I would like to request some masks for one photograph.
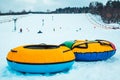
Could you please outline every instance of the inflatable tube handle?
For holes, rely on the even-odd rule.
[[[64,53],[72,50],[66,50],[64,51],[62,52]]]
[[[12,49],[11,48],[11,52],[13,52],[17,53],[17,51]]]
[[[104,45],[111,46],[113,48],[110,42],[105,40],[95,40],[99,42],[97,43],[100,43],[100,45]],[[109,42],[109,44],[102,42],[103,41]]]
[[[40,45],[47,45],[44,43],[40,43]]]
[[[86,42],[84,43],[82,43],[77,45],[72,48],[72,49],[76,48],[80,48],[87,49],[88,47],[88,43]],[[80,46],[84,44],[85,44],[85,46]]]

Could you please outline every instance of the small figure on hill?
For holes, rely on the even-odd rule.
[[[59,28],[62,29],[62,27]]]
[[[20,33],[22,33],[22,28],[20,28]]]
[[[26,28],[27,32],[31,31],[29,29],[29,28]]]
[[[40,30],[36,33],[42,33],[42,31]]]
[[[81,30],[81,28],[78,29]]]
[[[55,32],[55,28],[53,28],[54,33]]]
[[[75,31],[78,32],[78,30]]]
[[[42,26],[44,26],[44,19],[42,19]]]
[[[94,26],[94,30],[96,27],[97,26]]]

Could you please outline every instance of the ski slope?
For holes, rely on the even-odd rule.
[[[91,22],[88,16],[90,14],[28,14],[30,15],[14,16],[0,16],[0,21],[2,21],[6,20],[5,22],[1,23],[0,24],[0,38],[1,36],[0,43],[0,69],[0,80],[120,80],[119,74],[120,74],[120,48],[120,40],[119,36],[120,30],[108,29],[100,28],[98,27],[94,28],[96,25]],[[54,44],[58,45],[68,40],[76,40],[78,39],[86,39],[90,40],[101,39],[108,40],[112,42],[116,45],[117,50],[115,55],[109,59],[105,61],[85,62],[75,62],[70,71],[66,72],[62,72],[54,74],[28,74],[30,73],[23,74],[13,70],[7,65],[6,60],[7,53],[13,48],[21,45],[32,44],[38,44],[43,43],[50,44]],[[18,19],[16,23],[16,31],[14,31],[14,22],[15,21],[11,20],[15,18],[19,18]],[[38,34],[37,32],[39,31],[40,29],[43,33]],[[20,28],[22,28],[22,33],[20,33]],[[101,24],[103,24],[102,21]]]

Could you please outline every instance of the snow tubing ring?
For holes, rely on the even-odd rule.
[[[17,71],[23,72],[34,73],[49,73],[60,72],[65,70],[69,70],[73,64],[74,62],[75,57],[73,52],[68,48],[65,46],[49,45],[27,45],[25,46],[20,46],[13,49],[8,53],[7,58],[8,65],[13,69]]]
[[[104,40],[95,40],[91,41],[85,40],[77,40],[73,41],[67,41],[63,43],[65,45],[70,48],[71,48],[71,49],[74,53],[76,58],[74,59],[77,61],[94,61],[101,60],[105,60],[111,57],[115,54],[116,50],[115,45],[112,43],[108,41]]]

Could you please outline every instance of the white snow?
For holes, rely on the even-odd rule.
[[[8,22],[8,21],[1,23],[0,24],[0,72],[0,80],[120,80],[120,75],[119,77],[120,71],[120,45],[120,39],[119,37],[120,31],[119,29],[113,30],[115,29],[108,29],[96,27],[97,28],[93,27],[96,26],[89,17],[90,14],[28,14],[30,15],[16,16],[0,16],[0,21],[8,20],[12,20],[14,18],[18,18],[17,23],[16,21],[17,31],[13,31],[14,29],[14,22],[12,21]],[[29,73],[23,74],[13,70],[7,65],[6,58],[7,55],[10,50],[11,49],[18,46],[22,45],[31,44],[38,44],[42,43],[51,44],[56,44],[58,45],[68,40],[75,40],[77,39],[86,39],[90,40],[101,39],[107,40],[113,42],[116,46],[117,50],[115,55],[109,59],[104,61],[84,62],[75,62],[71,69],[67,72],[62,72],[54,74],[31,74]],[[103,24],[100,20],[100,18],[96,19],[99,23]],[[21,27],[23,30],[23,32],[21,34],[19,31]],[[40,29],[43,33],[39,34],[37,33]]]

